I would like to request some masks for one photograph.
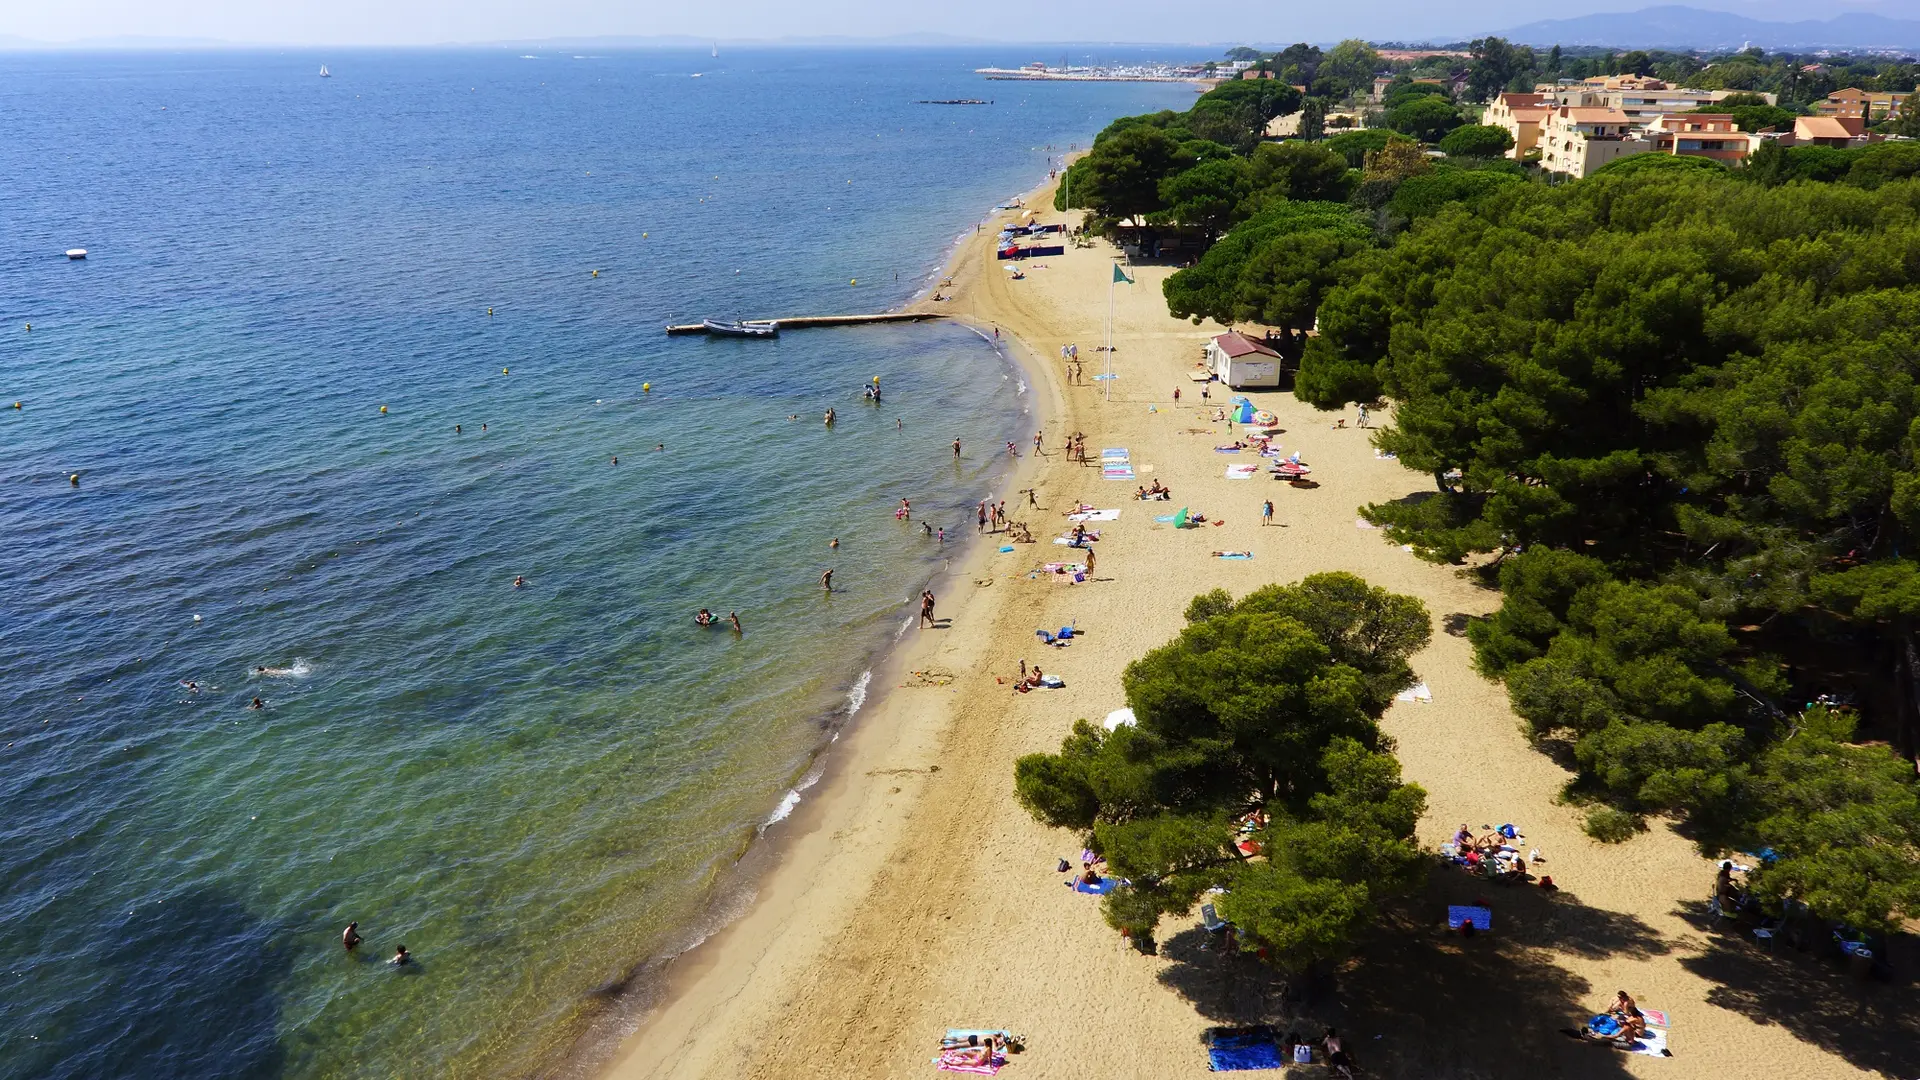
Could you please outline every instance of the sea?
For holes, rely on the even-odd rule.
[[[889,310],[925,290],[958,241],[1116,116],[1187,105],[1186,84],[985,82],[972,69],[1042,60],[1018,48],[615,51],[578,46],[427,51],[0,54],[0,1078],[518,1076],[588,1073],[669,959],[710,934],[752,896],[736,865],[777,833],[875,687],[873,671],[913,624],[918,593],[976,540],[973,507],[1003,483],[1006,441],[1029,442],[1037,417],[1020,371],[987,331],[953,323],[790,331],[771,341],[665,336],[674,321]],[[349,920],[366,939],[355,955],[339,946]],[[697,627],[702,606],[743,626]]]

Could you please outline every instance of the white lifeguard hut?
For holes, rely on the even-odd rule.
[[[1211,339],[1205,348],[1209,369],[1219,381],[1232,388],[1274,388],[1280,385],[1280,355],[1270,347],[1234,331],[1229,331]]]

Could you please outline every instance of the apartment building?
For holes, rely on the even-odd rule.
[[[1910,95],[1906,92],[1869,92],[1854,88],[1846,88],[1829,95],[1825,100],[1815,105],[1815,110],[1819,115],[1843,118],[1858,118],[1872,123],[1881,121],[1898,113]]]
[[[1550,111],[1543,124],[1539,141],[1542,153],[1540,163],[1545,170],[1584,178],[1616,158],[1652,149],[1642,141],[1632,138],[1636,125],[1624,112],[1615,109],[1571,106],[1560,106]]]
[[[1524,157],[1538,145],[1546,118],[1553,111],[1544,94],[1504,92],[1499,94],[1483,115],[1482,124],[1506,128],[1515,143],[1506,156],[1517,160]]]

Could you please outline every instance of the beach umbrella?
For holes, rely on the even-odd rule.
[[[1108,714],[1103,723],[1104,730],[1113,731],[1122,726],[1133,726],[1136,722],[1135,712],[1129,707],[1124,707]]]
[[[1182,507],[1174,516],[1173,524],[1177,528],[1185,528],[1189,523],[1189,511],[1187,507]]]

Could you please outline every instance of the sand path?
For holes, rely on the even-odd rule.
[[[1436,845],[1459,824],[1518,823],[1564,893],[1491,889],[1446,870],[1363,954],[1331,998],[1304,1006],[1313,1020],[1339,1023],[1371,1076],[1591,1076],[1811,1078],[1920,1074],[1920,1011],[1907,988],[1856,985],[1806,958],[1772,957],[1708,929],[1695,902],[1709,891],[1713,868],[1667,828],[1613,848],[1586,839],[1575,811],[1554,801],[1568,774],[1527,744],[1500,688],[1474,673],[1463,620],[1495,608],[1498,595],[1356,527],[1356,506],[1423,490],[1423,477],[1375,455],[1365,435],[1274,391],[1250,395],[1280,417],[1282,446],[1313,464],[1317,489],[1223,476],[1227,464],[1261,459],[1213,452],[1226,434],[1186,377],[1211,331],[1169,317],[1159,287],[1171,269],[1141,265],[1115,295],[1116,379],[1109,402],[1096,382],[1067,385],[1058,347],[1076,341],[1088,376],[1099,371],[1113,250],[1104,244],[1027,264],[1025,280],[1011,281],[983,237],[959,253],[952,299],[933,306],[1018,338],[1046,378],[1035,389],[1050,406],[1045,457],[1028,465],[1040,508],[1021,512],[1041,542],[1004,555],[987,544],[941,604],[953,628],[921,634],[899,661],[902,668],[953,672],[952,684],[895,688],[862,724],[749,916],[681,963],[676,994],[628,1041],[612,1077],[933,1077],[932,1049],[946,1026],[1012,1027],[1030,1040],[1005,1077],[1178,1077],[1207,1073],[1200,1035],[1209,1024],[1286,1018],[1296,1010],[1264,968],[1198,949],[1204,935],[1163,923],[1159,956],[1133,952],[1100,920],[1096,900],[1065,888],[1054,862],[1078,854],[1073,836],[1036,825],[1011,797],[1014,759],[1055,747],[1077,717],[1098,718],[1123,704],[1118,677],[1126,662],[1177,634],[1187,599],[1217,585],[1239,593],[1335,568],[1425,601],[1437,625],[1433,644],[1414,661],[1433,703],[1397,705],[1385,719],[1408,775],[1431,795],[1421,837]],[[1672,1015],[1674,1059],[1628,1056],[1580,1044],[1559,1034],[1619,988]],[[1025,577],[1035,565],[1068,554],[1047,542],[1063,528],[1062,509],[1084,502],[1123,511],[1103,529],[1094,581],[1072,587]],[[1176,492],[1172,504],[1132,501],[1133,482],[1106,481],[1058,452],[1071,430],[1086,431],[1090,447],[1127,446],[1144,485],[1158,478]],[[1439,932],[1443,903],[1490,899],[1496,932],[1468,943]],[[1007,690],[1022,658],[1066,679],[1066,689],[1018,696]],[[1064,651],[1036,647],[1032,631],[1075,621],[1087,634]],[[1179,532],[1152,519],[1186,504],[1226,524]],[[1262,528],[1258,506],[1269,497],[1282,527]],[[1211,559],[1213,549],[1252,550],[1249,562]]]

